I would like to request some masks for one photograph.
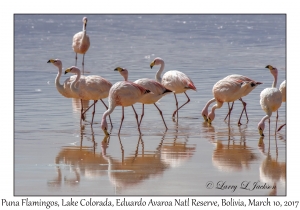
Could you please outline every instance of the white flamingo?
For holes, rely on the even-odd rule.
[[[62,64],[61,60],[57,59],[51,59],[46,63],[51,63],[58,68],[58,73],[55,80],[55,85],[57,89],[60,94],[67,98],[73,98],[73,104],[77,98],[78,100],[79,98],[78,94],[72,91],[71,90],[70,85],[71,87],[71,82],[75,80],[76,79],[76,75],[74,75],[66,79],[63,84],[60,83],[60,79],[62,72]],[[81,118],[84,119],[84,115],[89,109],[93,104],[85,110],[81,115]],[[83,82],[84,75],[82,75],[79,81],[79,83]],[[89,101],[85,101],[85,104],[89,105],[88,104]],[[84,102],[82,100],[81,107],[84,107],[82,103]]]
[[[107,130],[107,125],[106,116],[111,114],[114,110],[116,106],[122,106],[122,113],[121,122],[118,134],[120,135],[120,133],[122,125],[124,118],[124,107],[131,106],[132,106],[133,110],[134,111],[137,123],[139,132],[140,132],[140,126],[138,120],[138,116],[134,108],[133,104],[137,103],[145,94],[150,93],[150,91],[139,85],[135,83],[127,81],[119,81],[112,86],[109,92],[108,101],[109,101],[109,105],[108,110],[103,113],[101,124],[101,127],[105,134],[106,135],[108,136],[109,134]],[[128,76],[128,72],[125,68],[124,70],[119,73],[124,77],[124,80],[127,80]]]
[[[237,100],[240,100],[241,101],[243,105],[243,109],[240,116],[238,123],[238,125],[242,125],[240,121],[243,113],[245,110],[247,121],[249,121],[248,118],[246,108],[247,103],[243,101],[242,98],[243,97],[247,95],[256,87],[258,86],[256,85],[262,84],[261,82],[257,82],[245,76],[236,74],[231,74],[233,75],[228,75],[228,76],[222,79],[223,80],[232,80],[240,82],[251,82],[251,84],[254,88],[246,88],[244,92],[240,92],[241,94],[240,98]],[[216,101],[216,100],[217,99],[213,98],[209,100],[202,110],[202,112],[201,113],[205,121],[208,121],[207,117],[208,115],[208,108],[210,104]],[[229,111],[228,111],[227,115],[224,120],[229,116],[230,117],[231,112],[233,108],[234,102],[233,100],[231,108],[229,105],[229,102],[227,102]],[[229,91],[228,94],[230,94]],[[220,81],[219,82],[220,84]],[[213,90],[214,92],[214,89]]]
[[[75,58],[75,66],[77,66],[77,54],[83,54],[82,67],[83,75],[84,73],[84,58],[85,54],[88,50],[90,46],[90,41],[89,37],[86,33],[86,28],[88,19],[86,18],[88,17],[83,17],[83,30],[75,34],[73,37],[72,47],[74,52],[76,53]]]
[[[282,96],[282,102],[286,102],[286,80],[284,80],[281,84],[279,88],[280,92],[281,90]],[[278,128],[277,132],[278,130],[279,132],[282,128],[283,127],[287,124],[286,123],[282,125]]]
[[[92,120],[91,124],[93,124],[93,122],[95,111],[95,105],[99,99],[102,103],[103,103],[107,110],[108,108],[102,99],[107,98],[109,93],[109,91],[112,85],[109,81],[97,75],[92,75],[86,76],[81,80],[83,81],[79,82],[81,78],[81,72],[77,67],[73,66],[65,70],[65,74],[70,72],[76,74],[76,79],[72,82],[70,87],[72,91],[78,94],[79,99],[84,100],[94,100],[94,104],[92,104],[94,107]],[[81,111],[82,113],[83,111],[83,105]]]
[[[152,79],[144,78],[134,81],[134,83],[138,84],[151,91],[151,94],[146,94],[143,98],[142,96],[138,102],[142,103],[142,111],[141,118],[139,123],[141,126],[142,119],[144,115],[144,104],[154,104],[155,106],[158,110],[161,116],[166,129],[167,129],[167,126],[164,119],[162,112],[155,103],[168,93],[172,92],[156,81]],[[120,73],[125,70],[128,72],[128,70],[120,67],[117,67],[115,70],[119,71]],[[128,81],[128,74],[127,77],[123,79],[125,79],[125,81]]]
[[[214,85],[212,90],[214,97],[215,98],[212,99],[207,103],[202,112],[202,115],[205,116],[203,113],[208,112],[204,109],[207,109],[210,102],[211,103],[215,101],[213,99],[217,102],[212,108],[211,111],[207,116],[207,121],[210,123],[214,120],[215,116],[215,109],[218,109],[222,107],[224,102],[233,102],[237,100],[241,100],[244,106],[244,107],[239,120],[237,124],[241,125],[240,121],[242,116],[243,111],[246,109],[246,103],[242,101],[241,97],[242,97],[248,94],[254,89],[261,83],[252,80],[246,81],[234,79],[229,79],[225,77],[225,78],[220,80]],[[230,118],[231,109],[233,108],[230,108],[228,114]]]
[[[177,111],[177,118],[178,116],[178,112],[180,108],[181,108],[189,102],[190,102],[190,99],[187,94],[186,91],[191,89],[196,91],[196,88],[194,84],[190,78],[185,74],[181,72],[176,70],[172,70],[168,71],[164,74],[162,78],[161,79],[161,75],[164,69],[165,64],[162,58],[157,57],[151,62],[150,66],[151,70],[154,65],[161,65],[159,70],[157,71],[156,76],[156,81],[162,84],[166,89],[171,90],[174,94],[175,99],[176,101],[176,105],[177,109],[174,112],[172,116],[174,118]],[[176,95],[176,94],[184,93],[186,96],[188,100],[182,105],[178,108],[178,103]]]
[[[60,94],[67,98],[75,98],[79,99],[78,94],[77,94],[74,92],[72,92],[70,86],[71,86],[71,82],[75,80],[76,79],[76,75],[74,75],[66,79],[62,85],[60,82],[60,78],[62,74],[62,64],[61,60],[57,59],[51,59],[46,63],[51,63],[58,68],[58,73],[55,80],[55,85],[57,89]],[[79,80],[82,81],[82,80],[83,79]]]
[[[260,97],[260,102],[261,108],[265,111],[266,115],[261,120],[258,124],[258,128],[260,136],[264,136],[263,132],[265,128],[265,122],[268,118],[269,120],[269,134],[270,132],[270,118],[272,114],[272,113],[277,111],[277,118],[278,120],[278,109],[280,108],[282,101],[282,94],[278,88],[276,88],[277,82],[278,70],[272,66],[270,65],[266,65],[268,66],[264,67],[269,69],[274,78],[274,80],[271,88],[266,88],[261,92]],[[275,132],[277,131],[277,119],[276,121],[276,127]]]

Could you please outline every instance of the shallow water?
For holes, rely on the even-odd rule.
[[[157,104],[161,109],[168,128],[166,132],[160,115],[154,105],[145,105],[145,113],[141,127],[141,136],[136,127],[136,120],[130,107],[125,107],[125,117],[120,137],[117,135],[121,117],[121,108],[117,107],[111,115],[113,126],[110,137],[106,139],[100,127],[101,117],[106,108],[98,101],[93,127],[89,124],[91,112],[87,113],[83,128],[80,124],[80,104],[78,100],[65,98],[57,92],[54,82],[58,68],[46,62],[52,58],[60,58],[63,63],[63,70],[75,64],[75,55],[71,46],[72,36],[82,29],[82,15],[15,15],[14,114],[15,119],[14,136],[14,195],[192,195],[286,195],[286,126],[274,136],[276,113],[271,117],[271,136],[266,123],[265,139],[261,139],[257,130],[257,124],[264,115],[259,103],[259,94],[265,88],[271,86],[273,78],[265,66],[269,64],[277,67],[279,71],[277,87],[286,77],[286,24],[284,15],[88,15],[87,31],[92,44],[85,57],[85,70],[90,74],[101,75],[113,83],[122,80],[118,72],[112,70],[118,66],[129,69],[129,80],[133,81],[140,78],[153,78],[159,67],[150,68],[150,62],[156,57],[163,58],[166,65],[165,70],[176,69],[186,73],[193,81],[198,91],[186,91],[191,101],[180,110],[177,123],[172,120],[172,114],[176,107],[174,96],[170,94],[161,99]],[[228,110],[226,103],[216,111],[216,117],[210,126],[202,120],[201,111],[208,100],[212,98],[211,90],[216,81],[230,74],[241,74],[263,83],[242,99],[247,103],[248,124],[244,115],[241,126],[236,125],[243,106],[238,100],[235,104],[230,122],[224,120]],[[284,102],[279,110],[278,125],[285,123],[286,110]],[[180,105],[187,100],[183,93],[176,96]],[[252,189],[256,182],[258,186],[277,187],[274,189]],[[141,104],[134,104],[137,114],[141,114]],[[82,55],[78,55],[78,65],[81,69]],[[65,80],[69,75],[62,75],[61,82]],[[85,101],[85,108],[93,102]]]

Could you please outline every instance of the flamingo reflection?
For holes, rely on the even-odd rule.
[[[249,164],[258,158],[254,153],[252,149],[246,145],[245,133],[245,129],[242,129],[242,125],[238,127],[239,131],[235,133],[234,129],[228,126],[228,131],[223,131],[221,130],[215,138],[214,135],[210,135],[213,139],[212,141],[216,146],[213,152],[212,159],[213,165],[221,171],[224,172],[235,172],[249,169]],[[240,136],[240,140],[235,140],[235,137],[239,135]],[[221,140],[223,137],[227,138],[227,141]]]
[[[120,136],[118,136],[120,143],[122,155],[122,159],[118,160],[110,156],[106,151],[107,146],[106,144],[102,145],[102,151],[103,157],[108,163],[108,174],[110,182],[115,186],[116,193],[123,189],[137,185],[150,178],[154,176],[160,175],[169,167],[165,163],[161,161],[159,150],[154,151],[150,151],[144,152],[144,143],[140,135],[138,141],[136,148],[135,153],[124,158],[124,151]],[[141,152],[139,148],[139,147],[141,147]]]
[[[56,168],[57,172],[57,177],[49,181],[48,180],[48,185],[53,187],[59,187],[64,184],[72,186],[77,186],[80,182],[82,176],[89,178],[93,178],[101,176],[106,175],[106,171],[108,167],[106,159],[102,155],[95,152],[97,144],[95,141],[94,134],[92,126],[91,127],[92,132],[91,136],[91,140],[93,144],[92,146],[82,146],[83,137],[84,133],[84,130],[81,130],[81,140],[79,146],[70,146],[62,147],[61,151],[58,154],[55,159]],[[69,173],[63,177],[62,171],[67,168],[71,169]],[[103,141],[107,141],[109,137],[105,136]]]
[[[165,137],[165,139],[162,144],[161,149],[161,158],[163,162],[171,167],[178,167],[182,165],[187,161],[194,155],[196,148],[196,146],[188,143],[188,136],[184,134],[180,135],[179,136],[179,131],[178,122],[175,122],[175,132],[171,133],[172,131],[173,130],[168,130],[167,134],[168,132],[172,134],[172,137]],[[179,129],[182,130],[186,130],[186,128],[182,128],[184,129]]]
[[[78,114],[80,113],[81,116],[81,101],[80,99],[72,98],[72,101],[73,113],[77,115]],[[89,107],[89,100],[82,100],[83,112],[84,114],[83,115],[84,119],[82,120],[85,120],[86,113],[85,112]]]
[[[277,151],[276,154],[275,158],[271,156],[270,149],[270,144],[269,144],[267,153],[266,151],[265,153],[265,146],[263,140],[264,137],[260,137],[259,143],[259,147],[262,152],[266,157],[265,158],[262,162],[259,169],[260,173],[260,177],[261,181],[267,183],[272,187],[269,193],[269,195],[277,195],[277,183],[280,182],[284,184],[285,186],[286,180],[286,162],[279,162],[278,159],[278,155]]]

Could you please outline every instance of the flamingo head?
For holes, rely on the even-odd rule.
[[[268,68],[273,76],[276,78],[277,78],[278,72],[277,68],[274,67],[270,65],[268,65],[264,68]]]
[[[129,80],[128,79],[128,70],[124,68],[120,67],[118,67],[113,70],[115,71],[119,71],[119,73],[123,76],[125,81]]]
[[[55,66],[58,67],[62,67],[62,63],[61,60],[57,59],[50,59],[50,61],[49,59],[47,63],[51,63]]]
[[[201,113],[204,120],[204,121],[208,121],[208,117],[207,119],[208,115],[208,110],[204,108]]]
[[[215,117],[215,113],[214,112],[210,112],[207,117],[207,121],[210,125],[212,121],[213,121]]]
[[[258,128],[260,136],[264,136],[263,132],[265,128],[265,124],[264,121],[261,121],[260,123],[259,121]]]
[[[65,70],[65,74],[69,73],[70,72],[76,74],[80,74],[80,71],[77,67],[73,66],[71,67],[70,67]]]
[[[150,64],[150,68],[152,69],[154,65],[161,65],[163,62],[163,60],[159,57],[155,58]]]
[[[82,20],[85,25],[85,27],[88,21],[87,17],[83,17],[83,19]]]
[[[105,118],[103,118],[101,122],[101,127],[103,131],[106,136],[109,136],[109,134],[107,130],[107,128],[108,126]]]

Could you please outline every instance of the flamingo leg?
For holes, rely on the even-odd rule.
[[[120,133],[122,125],[124,118],[124,108],[122,105],[122,113],[121,122],[119,130],[118,135],[120,135]]]
[[[75,66],[77,66],[77,53],[75,53]]]
[[[81,74],[84,74],[84,58],[85,54],[83,54],[82,69],[83,73]]]
[[[80,125],[83,123],[81,122],[85,120],[85,117],[83,113],[83,106],[82,99],[80,99],[81,103],[81,114]]]
[[[269,119],[269,142],[270,140],[270,117]]]
[[[232,104],[231,109],[228,101],[228,109],[230,110],[234,109],[233,108],[234,101]],[[229,115],[230,111],[228,111],[227,115],[224,120],[225,121]]]
[[[141,118],[139,124],[140,126],[144,115],[144,104],[142,104],[142,111]]]
[[[247,117],[247,123],[249,121],[247,113],[246,108],[247,103],[242,100],[242,97],[240,100],[242,101],[245,109],[246,119]]]
[[[173,116],[174,118],[176,111],[177,113],[177,119],[178,117],[178,113],[179,109],[180,109],[185,105],[190,102],[190,99],[186,93],[185,91],[184,93],[186,96],[188,100],[182,105],[178,108],[178,103],[175,93],[174,93],[176,101],[177,110],[174,111]]]
[[[95,102],[87,108],[83,113],[84,114],[93,106]]]
[[[228,117],[229,115],[228,119],[228,123],[230,123],[231,112],[233,108],[234,102],[233,100],[231,108],[229,110]]]
[[[162,112],[154,102],[154,104],[155,106],[158,110],[161,116],[165,126],[166,130],[168,129],[163,116]]]
[[[287,124],[286,123],[282,125],[278,128],[277,132],[279,132],[282,128],[283,127]]]
[[[100,99],[103,104],[106,108],[107,110],[108,108],[107,106],[102,99]],[[109,118],[111,125],[111,127],[113,127],[110,115],[109,114]]]
[[[277,129],[278,117],[279,117],[278,114],[278,110],[277,110],[276,123],[275,131],[275,135],[276,135]]]
[[[177,110],[178,110],[178,103],[177,98],[175,92],[174,95],[176,102],[176,110],[174,112],[172,117],[174,118]],[[178,119],[178,115],[177,113],[177,117]]]
[[[241,114],[240,117],[238,124],[238,125],[242,125],[240,121],[243,113],[245,111],[246,116],[247,120],[247,123],[249,121],[247,113],[246,108],[247,103],[242,100],[242,98],[238,99],[241,101],[243,105],[243,109]]]
[[[94,109],[92,115],[93,113],[92,117],[92,121],[91,124],[93,124],[94,117],[95,111],[95,106],[98,100],[94,100],[94,104],[93,102],[94,106]]]
[[[135,114],[136,119],[138,127],[139,132],[140,130],[140,125],[138,121],[138,116],[135,109],[133,105],[132,106],[133,110]]]

